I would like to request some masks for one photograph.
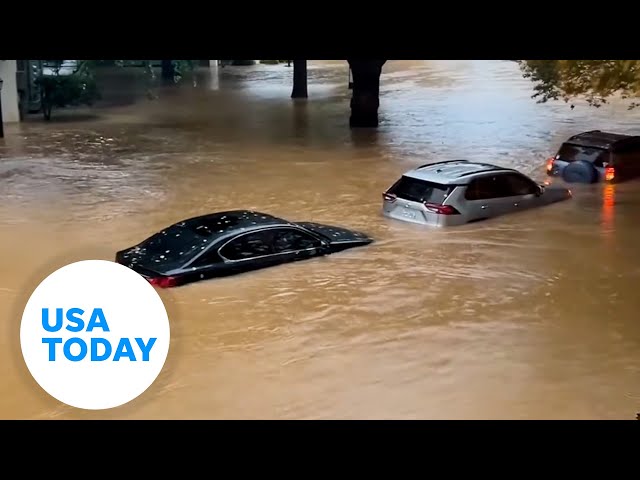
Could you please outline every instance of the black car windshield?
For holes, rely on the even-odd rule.
[[[192,229],[179,224],[170,227],[154,235],[139,245],[131,252],[132,256],[137,258],[137,263],[152,270],[160,270],[164,271],[182,267],[208,246],[210,241],[208,233],[200,234],[197,229]]]

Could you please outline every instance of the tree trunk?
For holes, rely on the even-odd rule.
[[[50,121],[53,106],[51,103],[47,102],[43,105],[43,114],[44,118],[46,121]]]
[[[293,60],[293,88],[291,96],[293,98],[308,98],[307,79],[307,60]]]
[[[174,81],[175,73],[175,68],[173,60],[161,60],[161,76],[162,80],[169,81]]]
[[[387,60],[348,60],[352,73],[353,84],[352,97],[350,105],[351,109],[350,124],[350,128],[376,128],[379,123],[378,119],[379,97],[379,86],[382,67]]]

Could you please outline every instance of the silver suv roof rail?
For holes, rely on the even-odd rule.
[[[448,160],[430,163],[423,164],[416,168],[417,169],[421,169],[429,166],[433,166],[443,164],[449,163],[470,162],[467,160],[459,159],[457,160]]]

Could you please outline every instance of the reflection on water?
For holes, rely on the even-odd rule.
[[[550,207],[441,232],[382,218],[380,193],[404,171],[421,163],[447,158],[479,159],[513,167],[544,181],[544,160],[572,133],[595,128],[635,132],[640,117],[615,104],[595,110],[558,104],[539,105],[530,99],[531,87],[512,62],[476,61],[393,61],[385,65],[381,89],[381,126],[377,132],[350,131],[346,62],[312,62],[309,67],[309,101],[290,100],[292,70],[282,66],[226,67],[213,79],[204,73],[195,85],[160,91],[156,102],[139,96],[134,104],[124,93],[94,120],[25,123],[7,128],[7,138],[0,145],[0,242],[5,258],[0,276],[0,417],[46,418],[632,418],[640,405],[640,325],[638,321],[640,183],[572,187],[574,199]],[[166,367],[157,382],[141,397],[125,407],[107,412],[83,412],[64,407],[42,393],[27,374],[17,346],[20,312],[37,281],[62,264],[86,258],[113,259],[113,253],[178,220],[212,211],[247,208],[256,209],[295,220],[337,224],[365,231],[378,240],[369,247],[250,274],[161,291],[172,321],[172,344]]]
[[[604,235],[609,236],[615,233],[614,217],[615,213],[615,185],[609,184],[603,187],[602,217],[602,230]]]

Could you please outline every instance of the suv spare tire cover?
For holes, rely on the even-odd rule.
[[[595,183],[598,177],[598,173],[595,167],[587,161],[582,160],[580,161],[572,162],[563,169],[562,176],[565,181],[569,183]]]

